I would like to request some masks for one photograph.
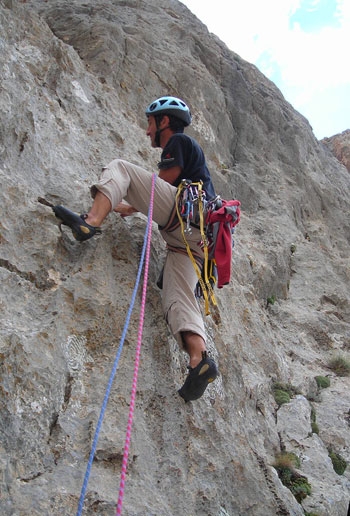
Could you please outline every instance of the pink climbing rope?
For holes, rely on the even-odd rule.
[[[152,231],[152,220],[154,200],[154,193],[156,177],[156,173],[152,175],[152,186],[150,200],[150,204],[148,216],[148,227],[147,242],[144,275],[141,304],[140,316],[138,332],[138,338],[135,359],[130,406],[123,457],[122,463],[120,484],[119,491],[116,514],[118,516],[122,515],[121,514],[124,495],[126,472],[131,438],[131,433],[134,411],[136,395],[138,374],[142,341],[143,326],[144,320],[146,299],[148,275],[150,256],[150,250]]]

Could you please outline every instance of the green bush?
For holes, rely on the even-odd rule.
[[[331,450],[329,450],[329,456],[331,459],[333,466],[334,471],[339,475],[343,475],[347,467],[347,463],[343,457],[337,453]]]
[[[314,423],[312,420],[311,425],[312,433],[314,433],[318,435],[319,433],[319,429],[318,425],[315,420]]]
[[[287,486],[291,491],[299,503],[309,495],[311,494],[311,484],[309,483],[307,478],[303,476],[299,476],[292,478],[291,485]]]
[[[300,460],[294,453],[282,453],[277,456],[273,466],[276,470],[281,481],[293,494],[299,503],[307,496],[311,494],[311,486],[307,478],[301,475],[294,470],[300,466]]]
[[[288,393],[282,390],[277,389],[275,390],[274,391],[274,398],[277,404],[280,406],[285,403],[286,403],[290,402],[290,398],[291,399]]]
[[[292,452],[282,452],[277,455],[275,459],[275,464],[274,462],[273,467],[276,469],[288,469],[292,470],[294,468],[299,468],[300,466],[300,460],[298,456],[294,453]]]
[[[274,294],[272,295],[271,296],[267,298],[267,305],[274,305],[274,304],[276,301],[276,297]]]
[[[292,397],[296,394],[299,394],[299,391],[295,387],[290,384],[286,384],[281,382],[275,382],[272,387],[274,396],[276,402],[279,406],[285,403],[288,403]]]
[[[318,387],[322,389],[324,388],[328,388],[330,385],[330,381],[329,377],[321,376],[316,376],[315,379]]]
[[[300,392],[297,388],[292,385],[288,383],[279,382],[275,382],[273,385],[273,389],[277,389],[282,390],[288,393],[290,396],[291,397],[297,394],[300,394]]]
[[[340,355],[339,355],[330,360],[328,364],[329,368],[334,371],[337,376],[342,376],[340,377],[349,376],[350,372],[350,361],[346,358]]]
[[[319,434],[319,429],[318,425],[316,421],[316,411],[314,407],[311,407],[311,425],[312,433],[313,433]]]

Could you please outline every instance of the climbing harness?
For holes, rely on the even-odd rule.
[[[216,323],[220,323],[220,316],[213,288],[217,281],[220,288],[229,281],[234,229],[240,219],[240,201],[236,200],[228,201],[223,200],[218,196],[211,200],[207,201],[202,181],[193,183],[188,180],[182,180],[177,191],[175,204],[177,216],[181,229],[182,237],[189,257],[197,274],[198,281],[196,289],[196,297],[204,297],[205,315],[211,314]],[[199,266],[185,236],[192,231],[192,227],[199,228],[201,236],[200,246],[203,252],[204,257]],[[218,265],[220,269],[220,276],[218,279]]]
[[[205,192],[202,187],[203,182],[192,183],[187,180],[183,180],[178,187],[176,198],[176,207],[182,235],[188,255],[196,272],[199,284],[204,297],[205,311],[206,315],[212,314],[214,319],[219,322],[220,317],[214,292],[207,273],[208,269],[208,242],[204,227],[204,212],[207,204]],[[191,233],[191,224],[199,226],[201,237],[201,245],[204,255],[204,262],[201,270],[196,261],[186,238],[186,233]],[[204,279],[202,276],[202,271],[204,272]],[[210,303],[212,307],[212,312],[210,309]]]
[[[111,390],[121,354],[135,301],[139,285],[144,262],[145,262],[143,285],[138,333],[138,339],[135,357],[134,373],[132,385],[132,389],[124,450],[121,473],[119,492],[116,513],[117,516],[121,515],[124,494],[126,473],[131,436],[131,432],[135,403],[142,337],[146,298],[150,253],[154,197],[155,183],[157,175],[153,173],[152,180],[152,185],[147,224],[138,272],[130,304],[120,342],[108,383],[99,418],[96,428],[91,450],[83,483],[76,516],[81,516],[88,483],[92,465],[96,450],[99,435]]]

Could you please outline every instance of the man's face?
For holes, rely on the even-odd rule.
[[[151,141],[151,146],[155,148],[157,147],[156,142],[155,143],[157,128],[155,118],[155,117],[151,115],[149,116],[148,117],[148,125],[146,133],[146,135],[150,137]]]

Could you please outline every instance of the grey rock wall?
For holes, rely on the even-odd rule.
[[[231,284],[216,292],[222,321],[219,327],[207,316],[208,344],[220,367],[220,375],[201,400],[185,405],[176,393],[186,373],[186,357],[169,334],[160,309],[160,292],[155,284],[166,250],[154,226],[141,360],[123,509],[128,516],[175,516],[302,515],[307,512],[325,516],[346,516],[350,497],[348,468],[342,476],[335,473],[328,452],[330,446],[349,463],[349,377],[338,377],[328,364],[338,354],[348,359],[350,343],[349,264],[349,172],[314,136],[309,123],[287,103],[277,88],[253,66],[229,50],[178,1],[77,1],[8,0],[0,2],[1,85],[0,94],[0,232],[1,254],[0,425],[1,515],[75,515],[85,471],[108,380],[129,308],[143,242],[146,218],[136,215],[124,221],[113,213],[104,224],[102,236],[79,245],[64,228],[61,234],[51,210],[37,202],[39,196],[83,213],[90,206],[89,187],[109,160],[119,156],[155,171],[159,153],[146,141],[144,109],[151,100],[165,93],[180,96],[190,104],[194,116],[190,131],[204,147],[218,194],[241,199],[243,212],[236,236]],[[99,438],[84,505],[84,514],[115,515],[128,414],[141,299],[138,295]],[[300,504],[281,482],[273,465],[280,451],[294,452],[300,459],[299,474],[307,477],[313,490]],[[279,408],[272,390],[277,381],[294,386],[296,394]],[[317,375],[328,376],[331,387],[320,390],[314,380]],[[315,414],[319,432],[311,425]]]

